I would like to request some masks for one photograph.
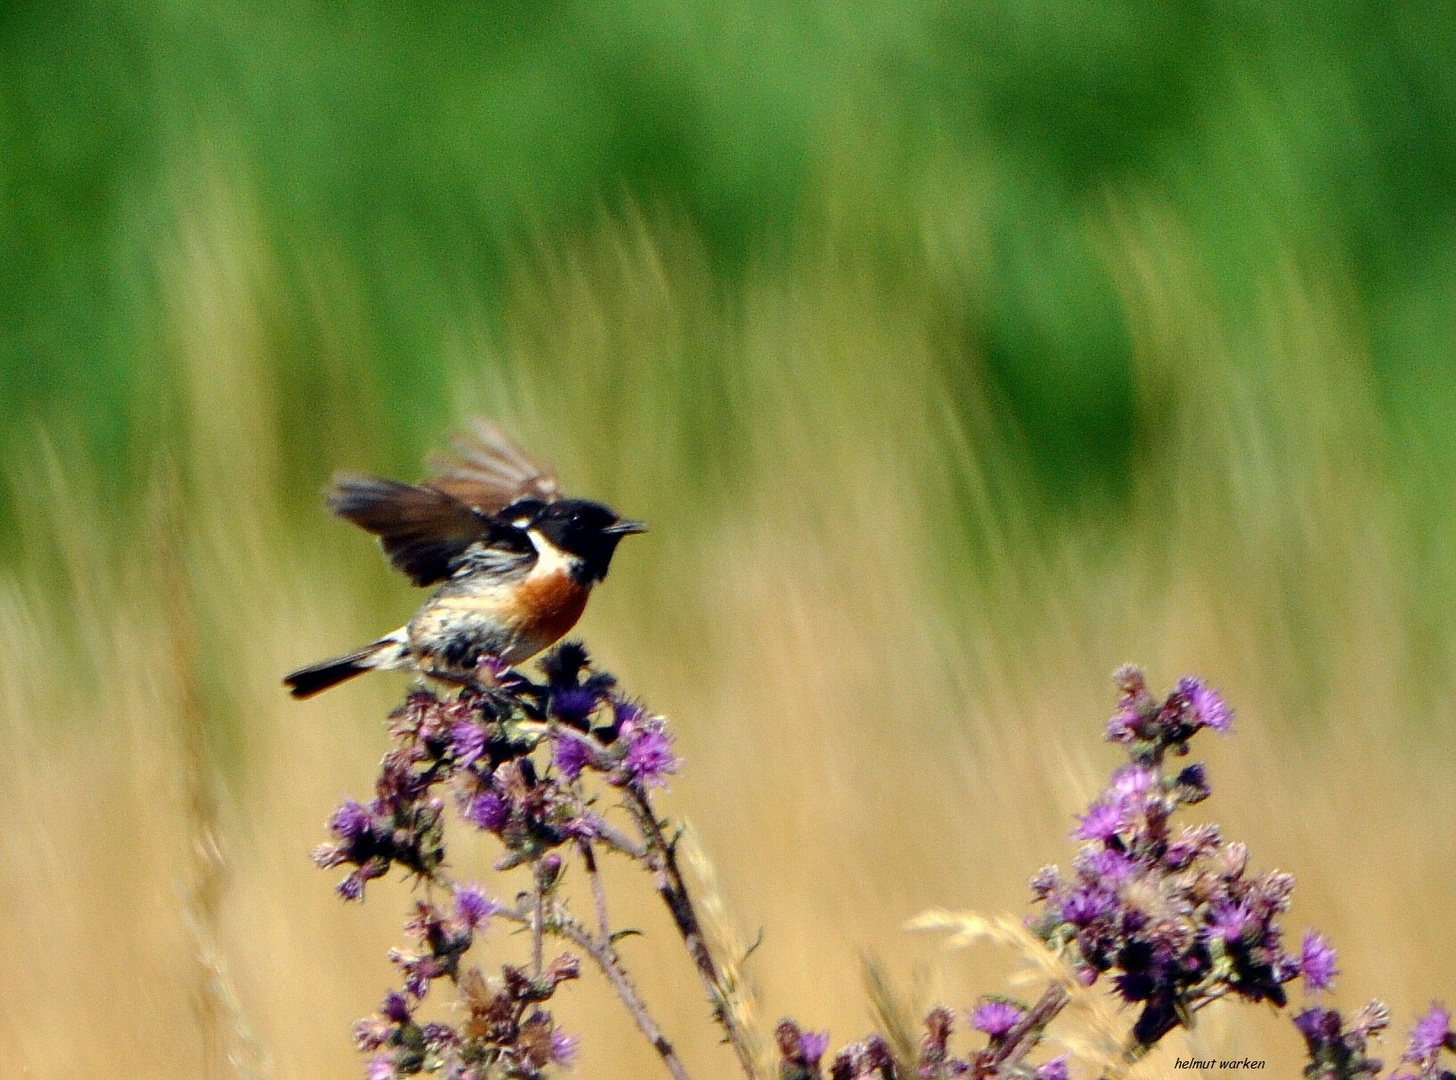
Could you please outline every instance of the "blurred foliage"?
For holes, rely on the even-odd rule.
[[[380,457],[408,466],[437,429],[445,379],[440,330],[477,305],[492,324],[512,255],[541,236],[565,236],[624,201],[672,207],[701,231],[720,276],[778,257],[810,235],[827,193],[859,188],[857,226],[891,247],[908,241],[894,205],[933,206],[974,193],[985,235],[946,240],[977,272],[950,284],[966,350],[980,349],[1053,501],[1127,490],[1133,385],[1130,335],[1099,245],[1110,197],[1138,191],[1166,201],[1186,225],[1236,326],[1258,299],[1250,291],[1288,254],[1315,253],[1347,273],[1393,424],[1427,464],[1453,458],[1456,231],[1456,15],[1440,0],[1404,4],[1097,0],[782,4],[634,3],[177,3],[4,4],[0,19],[0,425],[12,432],[32,415],[79,429],[96,458],[114,468],[170,434],[149,399],[169,386],[154,264],[177,188],[200,162],[248,179],[258,216],[286,259],[275,349],[285,401],[315,400],[321,314],[307,296],[315,266],[331,260],[356,286],[364,327],[359,357],[390,420]],[[289,446],[309,447],[307,410],[284,408]],[[689,352],[680,363],[709,366],[732,358]]]

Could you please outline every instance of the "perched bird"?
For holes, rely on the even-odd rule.
[[[453,439],[457,456],[437,456],[426,481],[413,485],[357,473],[337,473],[326,497],[331,511],[377,536],[391,564],[418,586],[440,585],[405,626],[354,652],[294,671],[284,678],[294,697],[305,698],[368,670],[406,669],[449,680],[466,681],[487,654],[516,665],[556,642],[577,623],[593,586],[604,579],[620,539],[646,530],[642,522],[622,519],[605,505],[582,499],[561,498],[553,472],[533,461],[494,423],[476,418],[471,433]]]

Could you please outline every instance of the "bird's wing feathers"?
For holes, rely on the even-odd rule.
[[[470,564],[503,572],[534,559],[534,549],[524,534],[494,516],[520,499],[533,498],[549,503],[558,497],[557,479],[551,470],[534,461],[495,424],[476,417],[469,431],[452,439],[457,456],[443,455],[432,459],[430,478],[415,486],[360,473],[339,473],[327,495],[330,508],[338,515],[378,536],[391,563],[421,587],[450,577],[469,552]]]
[[[458,577],[483,573],[495,581],[507,580],[529,570],[539,557],[534,546],[524,532],[509,525],[501,525],[489,542],[473,545],[453,564],[453,575]]]
[[[410,485],[365,474],[338,473],[327,496],[331,511],[377,536],[392,565],[407,575],[415,585],[427,585],[448,578],[458,558],[473,544],[490,541],[499,526],[483,514],[445,491],[429,486]]]
[[[472,421],[470,431],[457,435],[451,440],[457,455],[440,455],[432,458],[429,485],[481,513],[492,516],[522,498],[532,498],[547,502],[555,501],[559,493],[557,478],[552,470],[529,457],[501,428],[486,419],[477,417]]]

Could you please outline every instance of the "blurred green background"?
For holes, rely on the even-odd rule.
[[[1003,972],[904,943],[897,926],[929,904],[1020,911],[1028,873],[1065,855],[1065,825],[1113,759],[1095,741],[1114,664],[1143,659],[1160,685],[1191,669],[1214,678],[1240,711],[1241,737],[1214,750],[1215,817],[1301,881],[1299,927],[1317,921],[1341,945],[1351,1006],[1378,992],[1407,1014],[1449,986],[1456,835],[1450,779],[1456,646],[1456,15],[1450,3],[1138,2],[659,3],[163,3],[0,6],[0,706],[4,790],[18,815],[0,850],[5,953],[0,1044],[21,1075],[357,1075],[346,1024],[378,1001],[407,890],[343,912],[303,857],[341,791],[365,791],[397,684],[384,677],[300,707],[281,698],[280,673],[396,626],[417,600],[363,538],[320,514],[318,489],[339,466],[414,477],[426,452],[474,411],[498,416],[578,490],[652,522],[654,533],[624,550],[582,630],[631,687],[671,714],[688,762],[677,806],[698,824],[757,956],[768,1021],[787,1011],[847,1042],[867,1027],[856,971],[861,948],[885,955],[901,985],[968,1005]],[[698,1073],[729,1076],[680,958],[639,947],[628,956]],[[651,1075],[599,984],[578,1005],[586,1075]],[[1192,1044],[1294,1065],[1294,1033],[1231,1012]]]
[[[374,434],[382,460],[411,468],[439,428],[449,326],[471,310],[495,333],[511,256],[530,241],[562,242],[610,211],[641,203],[671,208],[701,239],[717,280],[731,284],[749,267],[784,260],[817,233],[829,199],[847,200],[843,230],[864,237],[863,258],[913,264],[937,258],[965,270],[941,282],[964,349],[981,355],[1046,495],[1055,503],[1126,493],[1132,458],[1133,345],[1100,244],[1112,199],[1152,195],[1186,228],[1226,320],[1246,322],[1259,282],[1291,256],[1324,259],[1343,276],[1349,317],[1367,344],[1382,411],[1409,462],[1444,482],[1451,454],[1453,217],[1456,213],[1456,21],[1446,3],[1038,3],[754,4],[563,3],[6,5],[0,16],[0,269],[3,429],[14,434],[34,417],[84,430],[85,443],[113,479],[134,456],[174,437],[165,350],[158,348],[158,237],[172,219],[178,188],[214,170],[245,184],[279,279],[270,321],[291,480],[301,492],[315,486],[308,410],[285,403],[318,399],[317,358],[336,312],[309,302],[320,262],[348,284],[361,341],[350,362],[377,388],[387,422]],[[695,370],[683,394],[704,395],[733,357],[693,348],[674,360]],[[730,399],[713,401],[727,431],[739,422]]]

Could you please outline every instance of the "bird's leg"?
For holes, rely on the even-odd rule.
[[[472,690],[483,696],[489,693],[489,689],[478,681],[473,675],[431,667],[422,667],[418,669],[420,676]]]

